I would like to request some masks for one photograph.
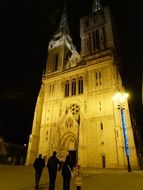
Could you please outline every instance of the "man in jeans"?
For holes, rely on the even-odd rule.
[[[55,186],[56,174],[57,176],[57,170],[61,171],[59,170],[61,170],[62,163],[56,156],[57,153],[58,152],[54,151],[52,156],[48,159],[47,166],[49,174],[49,181],[50,179],[49,184],[49,190],[54,190]]]

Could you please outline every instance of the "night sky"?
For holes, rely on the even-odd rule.
[[[44,0],[32,3],[32,1],[9,1],[11,0],[1,3],[0,10],[0,57],[0,136],[3,137],[6,142],[9,142],[21,144],[28,143],[29,134],[31,133],[34,110],[38,93],[40,88],[43,69],[45,68],[46,63],[48,42],[53,33],[58,26],[63,8],[63,0]],[[122,72],[123,81],[126,91],[130,93],[130,106],[139,126],[141,127],[142,106],[141,103],[141,79],[142,75],[141,68],[141,64],[143,60],[141,41],[141,21],[140,23],[141,13],[138,7],[142,7],[139,4],[135,5],[135,1],[127,0],[102,0],[102,5],[108,5],[114,19],[120,50],[120,57],[123,65]],[[91,11],[92,0],[68,0],[68,17],[69,25],[74,44],[76,45],[78,51],[80,52],[79,23],[80,17],[85,15]]]

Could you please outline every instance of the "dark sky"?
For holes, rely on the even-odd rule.
[[[31,132],[34,110],[38,93],[40,88],[42,73],[46,63],[48,42],[50,37],[57,27],[62,13],[63,5],[63,0],[47,0],[39,1],[38,3],[30,1],[12,1],[4,1],[0,6],[0,48],[0,102],[0,134],[4,139],[5,141],[10,142],[23,144],[28,142],[29,135]],[[126,89],[130,94],[130,105],[135,115],[140,126],[141,126],[141,112],[142,108],[141,103],[141,62],[142,58],[141,33],[141,22],[140,21],[141,15],[139,2],[136,6],[135,1],[127,0],[104,0],[103,5],[108,5],[113,16],[119,41],[120,53],[123,66],[123,81]],[[79,18],[87,13],[91,12],[91,4],[92,0],[68,0],[68,16],[71,33],[74,43],[80,52],[79,23]]]

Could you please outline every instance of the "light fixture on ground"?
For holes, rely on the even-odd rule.
[[[121,114],[122,126],[124,139],[125,149],[126,156],[127,160],[128,172],[131,172],[130,155],[130,154],[128,142],[127,132],[125,118],[124,110],[125,108],[124,104],[127,98],[128,98],[128,94],[126,93],[117,93],[113,96],[113,100],[117,102],[118,109],[120,110]]]

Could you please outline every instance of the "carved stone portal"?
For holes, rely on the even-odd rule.
[[[77,150],[78,140],[77,142],[77,137],[74,133],[70,132],[67,132],[67,133],[63,135],[60,139],[60,141],[58,151],[58,155],[60,159],[64,160],[66,156],[69,152],[69,151],[73,150]]]

